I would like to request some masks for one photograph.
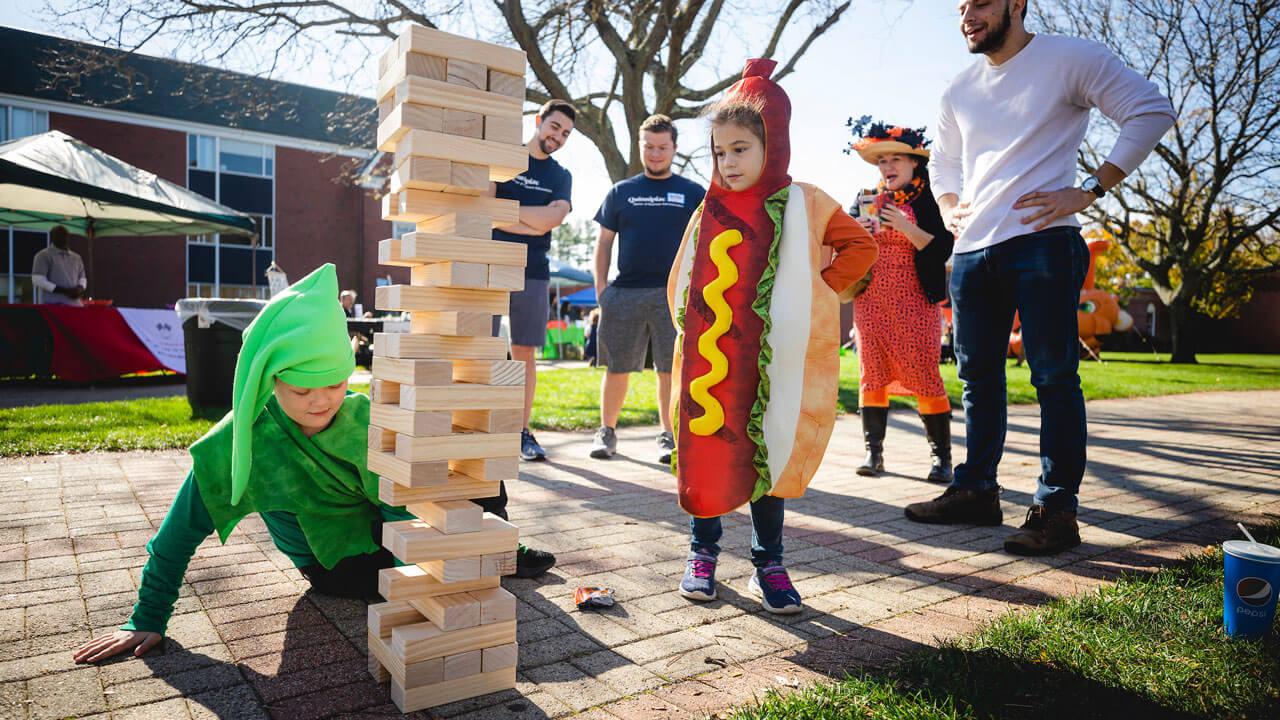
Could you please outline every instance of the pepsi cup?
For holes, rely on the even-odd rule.
[[[1280,549],[1260,543],[1235,540],[1224,542],[1224,625],[1228,636],[1238,638],[1260,638],[1272,628],[1280,585]]]

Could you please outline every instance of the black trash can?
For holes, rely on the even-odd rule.
[[[206,417],[219,417],[231,408],[235,365],[242,342],[242,332],[265,305],[265,301],[189,298],[178,301],[176,309],[182,321],[187,372],[186,377],[188,399],[194,415]]]

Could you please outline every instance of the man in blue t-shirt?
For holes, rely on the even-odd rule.
[[[643,370],[647,347],[651,346],[655,369],[658,373],[657,398],[662,429],[657,439],[660,463],[669,463],[674,444],[670,415],[671,369],[676,336],[666,296],[667,279],[689,219],[701,202],[706,190],[701,185],[673,173],[671,164],[675,155],[677,132],[670,118],[664,115],[652,115],[642,124],[638,144],[645,172],[620,182],[611,188],[594,219],[601,226],[595,251],[595,285],[600,309],[598,365],[607,368],[601,391],[601,426],[597,431],[589,455],[594,458],[610,458],[616,450],[615,426],[628,388],[630,373]],[[606,288],[615,240],[618,236],[618,274]]]
[[[544,345],[549,314],[549,265],[547,257],[553,229],[561,224],[570,211],[571,173],[549,156],[564,145],[572,131],[576,117],[575,107],[563,100],[551,100],[542,106],[535,118],[536,132],[526,144],[529,156],[528,169],[509,181],[490,185],[489,196],[519,201],[519,222],[493,229],[492,239],[526,244],[527,248],[524,289],[510,294],[509,323],[512,359],[525,363],[525,396],[520,458],[528,461],[545,459],[545,452],[538,444],[528,426],[536,385],[536,351]],[[532,577],[555,565],[554,555],[519,545],[517,557],[517,576]],[[507,496],[504,482],[500,484],[498,496],[476,500],[485,510],[506,519]],[[494,316],[494,336],[498,334],[500,317]]]

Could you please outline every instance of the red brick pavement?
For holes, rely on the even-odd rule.
[[[561,564],[544,578],[503,582],[519,599],[521,654],[517,689],[415,713],[409,717],[578,717],[595,720],[701,717],[747,701],[769,688],[786,691],[856,668],[882,667],[916,648],[972,630],[995,616],[1103,587],[1120,573],[1148,571],[1193,550],[1234,535],[1234,520],[1259,524],[1280,510],[1280,392],[1201,394],[1089,403],[1091,458],[1081,497],[1082,547],[1055,558],[1021,559],[1002,553],[1002,538],[1021,521],[1038,469],[1035,407],[1011,407],[1009,442],[1001,468],[1005,528],[918,526],[903,520],[901,506],[940,491],[920,481],[929,462],[918,420],[910,412],[891,412],[886,451],[889,473],[873,480],[852,474],[861,456],[857,416],[839,418],[827,459],[805,498],[787,502],[786,560],[808,607],[796,617],[769,617],[746,591],[750,525],[745,511],[728,517],[720,566],[721,598],[706,605],[690,603],[673,592],[684,566],[688,520],[675,506],[671,476],[654,463],[651,427],[620,431],[619,456],[609,461],[586,460],[589,434],[539,433],[551,461],[522,466],[520,480],[510,483],[511,514],[527,544],[557,552]],[[86,668],[70,662],[71,648],[127,618],[148,541],[190,464],[181,451],[0,459],[0,712],[0,717],[363,718],[397,716],[387,691],[366,675],[365,604],[307,594],[307,584],[273,546],[259,519],[249,517],[223,546],[207,540],[192,561],[163,651]],[[588,584],[614,587],[620,606],[604,612],[580,612],[570,602],[573,587]],[[963,425],[952,427],[961,445]]]

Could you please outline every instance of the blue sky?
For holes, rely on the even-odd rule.
[[[791,177],[819,185],[847,206],[860,188],[873,186],[879,173],[855,156],[841,153],[850,138],[844,123],[848,117],[869,114],[876,118],[913,126],[934,125],[938,98],[952,76],[974,59],[965,49],[954,3],[944,0],[856,0],[839,24],[813,44],[793,73],[781,81],[793,104]],[[573,220],[591,219],[610,184],[595,146],[582,137],[572,138],[555,157],[574,173]],[[18,0],[0,5],[0,24],[41,32],[54,32],[48,21],[41,16],[42,0]],[[765,41],[763,37],[748,42],[740,57],[734,58],[722,46],[718,63],[721,68],[739,67],[753,50],[759,51]],[[277,78],[306,84],[342,88],[320,71],[305,71]],[[679,126],[685,146],[705,136],[705,127],[688,120]],[[144,53],[164,55],[163,49],[147,47]],[[373,76],[370,71],[368,94],[372,95]]]

